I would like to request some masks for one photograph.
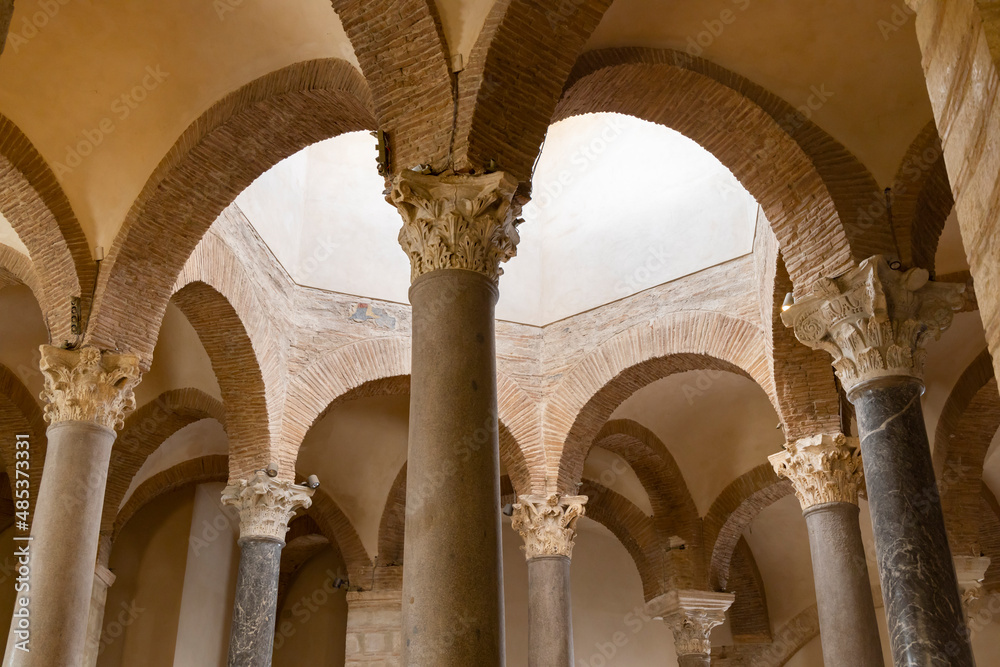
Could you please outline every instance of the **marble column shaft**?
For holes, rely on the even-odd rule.
[[[881,583],[894,659],[898,665],[947,665],[951,667],[973,667],[974,663],[938,493],[920,400],[923,388],[919,382],[903,380],[871,382],[851,394],[858,420]]]
[[[504,664],[504,624],[499,499],[499,468],[494,313],[498,293],[499,263],[514,254],[517,237],[509,206],[516,185],[505,174],[431,176],[406,171],[394,179],[389,199],[404,217],[399,241],[411,260],[412,352],[402,607],[404,664],[443,667],[498,667]]]
[[[270,667],[272,658],[281,552],[289,521],[296,509],[310,507],[312,490],[295,485],[288,481],[272,479],[262,472],[256,472],[254,477],[226,487],[222,496],[223,503],[237,507],[240,515],[240,558],[231,629],[228,662],[229,667]]]
[[[864,483],[862,466],[856,441],[840,434],[814,436],[786,444],[786,451],[769,457],[776,472],[792,481],[806,521],[814,576],[824,662],[827,667],[884,667],[881,645],[859,520],[858,494]]]
[[[571,599],[570,568],[575,536],[575,524],[584,513],[586,497],[552,494],[545,497],[530,496],[519,498],[514,507],[512,527],[519,531],[525,543],[522,549],[525,553],[528,567],[529,628],[529,667],[573,667],[574,661]]]
[[[99,540],[100,522],[112,446],[126,412],[134,408],[133,388],[139,381],[138,359],[134,356],[105,353],[91,346],[71,351],[43,345],[40,367],[44,376],[45,419],[49,422],[44,473],[39,490],[32,489],[31,537],[30,578],[28,594],[18,593],[17,598],[29,598],[30,652],[15,648],[18,617],[13,618],[4,664],[9,667],[80,667],[85,651]],[[32,461],[34,467],[42,461]]]
[[[837,279],[818,279],[812,294],[799,300],[781,316],[802,343],[831,353],[837,374],[856,412],[871,519],[894,664],[972,667],[974,663],[943,518],[920,401],[926,344],[949,326],[955,310],[961,308],[964,285],[934,283],[924,269],[892,270],[883,258],[876,255]]]

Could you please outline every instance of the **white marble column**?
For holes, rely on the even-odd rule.
[[[563,496],[557,493],[545,496],[523,496],[513,505],[512,527],[519,532],[525,542],[523,548],[528,566],[529,610],[529,667],[572,667],[574,663],[570,581],[570,566],[575,537],[575,524],[584,513],[585,496]]]
[[[726,612],[735,600],[735,596],[730,593],[690,590],[675,590],[650,600],[645,607],[650,617],[662,619],[673,633],[679,667],[709,667],[711,663],[711,633],[714,628],[724,623]]]
[[[45,419],[49,422],[44,473],[39,489],[31,489],[32,501],[30,556],[29,592],[18,595],[4,662],[5,667],[78,667],[84,658],[98,551],[100,522],[112,446],[126,414],[135,407],[133,391],[141,376],[136,355],[105,352],[90,346],[71,351],[43,344],[40,365],[44,378]],[[17,613],[22,597],[27,603],[30,637],[27,651],[16,648],[16,643],[24,637],[17,634],[19,619]],[[32,461],[32,468],[42,462]]]
[[[298,508],[307,509],[311,504],[312,489],[268,477],[262,470],[250,478],[226,487],[222,495],[223,502],[238,508],[240,519],[240,560],[231,628],[228,667],[270,667],[272,658],[281,552],[290,519]]]
[[[787,443],[785,451],[769,457],[776,473],[791,480],[803,511],[809,535],[825,667],[882,667],[884,663],[859,521],[859,491],[865,486],[858,440],[839,434],[823,434]]]

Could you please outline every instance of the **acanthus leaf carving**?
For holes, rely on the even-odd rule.
[[[44,377],[44,388],[40,395],[45,404],[43,417],[51,424],[68,421],[82,421],[96,424],[112,429],[122,429],[125,416],[135,408],[134,388],[142,378],[137,355],[107,352],[88,346],[73,351],[43,344],[40,348],[41,356],[39,367]]]
[[[222,503],[236,507],[240,517],[240,539],[267,539],[284,542],[290,519],[299,508],[307,509],[311,506],[313,489],[295,484],[290,481],[274,479],[259,471],[252,477],[227,486],[222,493]]]
[[[575,538],[575,527],[577,520],[585,514],[584,506],[587,501],[586,496],[563,496],[559,494],[550,494],[546,496],[526,496],[519,498],[517,503],[513,505],[512,527],[520,533],[524,541],[522,548],[527,560],[543,556],[562,556],[571,557]]]
[[[797,497],[803,510],[825,503],[844,502],[857,505],[859,494],[864,488],[864,476],[860,449],[856,438],[851,438],[841,434],[822,434],[805,438],[786,444],[785,451],[769,456],[769,460],[778,476],[787,478],[791,481]]]

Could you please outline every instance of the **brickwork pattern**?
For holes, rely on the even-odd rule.
[[[861,213],[881,194],[868,171],[845,149],[777,97],[757,85],[719,67],[680,52],[638,48],[623,48],[590,52],[575,67],[552,121],[583,113],[616,111],[670,127],[698,142],[727,166],[762,206],[784,253],[797,292],[805,292],[816,277],[840,275],[855,261],[892,248],[891,236],[882,216],[869,222]]]
[[[727,590],[735,594],[735,601],[726,614],[731,626],[733,639],[736,644],[766,644],[772,642],[772,635],[764,584],[751,549],[745,538],[741,536],[737,543],[732,559]]]
[[[709,584],[715,590],[727,590],[733,554],[745,530],[761,512],[770,505],[793,492],[792,484],[787,480],[777,478],[769,463],[764,463],[741,476],[725,488],[714,502],[704,519],[706,552],[708,558]]]
[[[455,164],[458,169],[482,169],[493,161],[530,189],[530,173],[567,77],[590,36],[611,4],[611,0],[574,0],[565,2],[539,3],[526,0],[498,0],[494,4],[470,56],[468,66],[458,76],[458,118],[455,142]]]
[[[911,144],[901,162],[892,187],[892,199],[893,223],[899,248],[899,259],[907,267],[917,266],[934,271],[937,246],[947,218],[954,206],[954,201],[948,179],[941,142],[935,123],[931,121],[924,127]]]
[[[84,234],[68,200],[54,174],[29,140],[13,122],[0,114],[0,210],[27,248],[42,289],[40,304],[50,335],[50,342],[57,344],[75,339],[70,330],[70,296],[80,296],[88,302],[95,275],[95,266]]]
[[[621,402],[640,388],[675,373],[700,369],[724,370],[744,375],[756,381],[774,401],[770,372],[760,330],[751,323],[718,313],[698,311],[669,314],[636,326],[619,334],[582,359],[570,372],[566,373],[547,401],[544,414],[543,433],[546,450],[552,454],[548,465],[559,465],[548,477],[557,479],[557,491],[570,493],[582,474],[585,456],[590,443],[603,424]]]
[[[990,445],[1000,426],[1000,396],[989,353],[985,349],[970,365],[959,379],[942,412],[935,437],[934,456],[940,462],[937,477],[949,540],[953,555],[978,557],[980,553],[979,530],[981,517],[983,467]]]
[[[677,536],[685,541],[686,549],[674,559],[678,586],[685,589],[696,589],[705,587],[704,563],[692,555],[702,553],[703,545],[702,522],[681,472],[670,452],[654,433],[633,420],[612,420],[607,422],[595,438],[593,444],[619,456],[632,468],[648,496],[653,512],[653,521],[662,544],[667,545],[670,537]]]
[[[1000,71],[998,65],[1000,55],[995,42],[1000,16],[973,0],[925,0],[920,2],[916,20],[916,30],[922,53],[922,61],[936,124],[942,139],[947,172],[954,197],[963,242],[977,289],[977,297],[996,374],[1000,376],[1000,236],[995,233],[995,222],[1000,214],[1000,151],[992,149],[1000,132]]]
[[[155,170],[129,212],[101,271],[94,314],[87,333],[87,340],[104,349],[125,349],[138,353],[148,367],[159,326],[177,275],[210,225],[244,188],[275,163],[311,144],[346,132],[373,128],[371,100],[367,85],[359,73],[347,62],[333,59],[299,63],[259,78],[220,100],[185,131]]]
[[[113,446],[102,514],[101,531],[106,533],[112,530],[123,501],[134,477],[146,461],[168,438],[181,429],[201,419],[214,419],[225,425],[226,419],[223,407],[217,400],[196,388],[168,390],[142,406],[126,418],[124,426]]]
[[[41,408],[18,377],[4,365],[0,363],[0,434],[4,435],[0,443],[0,457],[7,475],[9,484],[13,486],[16,445],[15,434],[26,434],[30,436],[31,467],[29,474],[30,488],[37,490],[39,486],[46,447],[46,425]]]

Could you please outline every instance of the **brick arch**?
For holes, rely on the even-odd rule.
[[[706,554],[708,558],[709,584],[714,590],[726,590],[729,583],[734,552],[745,530],[764,509],[793,492],[791,483],[786,479],[778,479],[769,463],[764,463],[736,479],[724,489],[713,503],[704,519]]]
[[[627,550],[634,561],[642,582],[644,598],[647,601],[665,592],[669,585],[664,571],[665,565],[661,543],[657,539],[653,520],[647,516],[628,499],[596,482],[584,479],[578,492],[587,497],[586,517],[603,525],[613,533]]]
[[[39,278],[29,257],[8,246],[0,244],[0,289],[9,286],[22,284],[28,287],[41,307],[42,300],[44,296]]]
[[[70,297],[79,296],[88,302],[95,275],[95,267],[86,238],[72,208],[55,175],[30,141],[12,121],[0,114],[0,212],[9,222],[27,249],[41,289],[35,292],[45,319],[51,343],[58,344],[77,339],[70,331]]]
[[[332,0],[333,5],[351,42],[371,92],[377,126],[389,134],[394,172],[427,163],[437,173],[449,166],[455,111],[454,85],[449,59],[449,52],[434,0]]]
[[[473,169],[487,167],[491,160],[525,184],[529,181],[532,167],[566,80],[591,34],[597,27],[612,0],[566,0],[561,2],[541,3],[528,0],[497,0],[493,5],[471,53],[468,65],[458,76],[458,116],[455,146],[455,162],[458,169]]]
[[[309,429],[333,409],[349,400],[376,395],[397,395],[409,393],[410,353],[410,339],[385,337],[362,340],[338,348],[321,356],[293,378],[289,384],[285,405],[281,439],[283,451],[295,459]],[[537,443],[541,441],[537,405],[511,378],[498,371],[497,376],[500,431],[500,454],[516,489],[523,492],[531,487],[531,465],[541,466],[542,454]]]
[[[200,284],[207,285],[212,291],[197,292],[193,295],[174,297],[175,301],[190,319],[194,317],[212,331],[224,336],[230,331],[239,335],[226,339],[219,347],[229,352],[232,340],[241,340],[244,332],[253,351],[265,392],[269,437],[273,446],[278,440],[282,409],[282,395],[285,385],[285,353],[281,346],[286,335],[273,320],[275,312],[283,312],[282,306],[266,302],[255,287],[256,282],[247,271],[246,265],[217,233],[209,231],[186,262],[173,287],[175,296],[188,286]],[[223,298],[231,309],[225,307],[226,324],[215,321],[213,309],[219,303],[214,291]],[[235,363],[229,365],[227,372],[238,372],[240,381],[245,381],[248,368]],[[203,330],[192,321],[200,336]],[[233,313],[238,320],[239,327],[229,329],[236,326]]]
[[[336,543],[329,540],[318,525],[307,513],[290,521],[285,540],[285,545],[281,552],[279,567],[279,577],[276,609],[279,615],[283,609],[289,590],[303,566],[322,551],[328,548],[332,549],[335,559],[342,564],[343,558]]]
[[[680,536],[694,553],[701,553],[703,536],[700,516],[681,472],[669,451],[656,435],[637,422],[627,419],[608,421],[594,439],[593,445],[609,451],[623,458],[634,471],[647,493],[653,512],[653,521],[661,539],[665,540],[674,535]],[[678,588],[696,588],[703,585],[704,577],[703,564],[692,559],[685,559],[685,564],[693,566],[690,571],[678,572]]]
[[[410,342],[408,338],[384,337],[362,340],[339,347],[320,356],[289,380],[286,396],[281,432],[282,452],[294,461],[309,429],[319,420],[335,407],[349,400],[376,395],[397,395],[409,392]]]
[[[135,476],[149,457],[162,443],[179,430],[202,419],[215,419],[225,426],[226,418],[222,403],[198,389],[185,388],[166,391],[140,407],[126,418],[124,425],[114,444],[109,469],[102,514],[101,532],[106,534],[114,528],[121,504]],[[166,479],[177,479],[185,469],[177,471]]]
[[[937,131],[936,123],[932,120],[918,134],[907,150],[901,162],[894,180],[892,191],[893,224],[899,248],[900,261],[907,266],[918,266],[933,271],[938,243],[947,218],[955,205],[945,163],[941,141]]]
[[[175,293],[171,299],[181,310],[197,333],[208,355],[219,386],[226,413],[226,430],[229,440],[229,449],[232,480],[242,479],[274,460],[279,463],[279,476],[283,479],[290,479],[294,473],[294,458],[282,457],[273,437],[269,406],[268,390],[262,370],[265,364],[254,345],[240,316],[228,299],[213,287],[203,282],[190,282]]]
[[[652,322],[638,324],[612,337],[586,356],[564,376],[546,405],[544,441],[550,454],[549,465],[555,467],[557,489],[564,492],[571,491],[582,476],[585,455],[593,439],[617,406],[640,388],[675,373],[701,369],[724,370],[747,376],[763,388],[772,403],[776,403],[761,330],[748,321],[709,311],[683,311],[668,314]]]
[[[641,48],[620,48],[588,52],[575,66],[551,122],[584,113],[617,112],[665,125],[691,138],[716,156],[759,202],[784,252],[796,293],[806,293],[816,278],[840,275],[864,258],[892,250],[891,234],[879,205],[882,196],[873,177],[851,153],[781,99],[750,81],[712,63],[676,51]],[[866,209],[876,206],[875,215],[869,218]]]
[[[378,558],[379,566],[388,566],[402,564],[405,520],[406,482],[406,464],[404,463],[390,489],[380,522],[378,544]],[[509,486],[511,496],[530,493],[524,459],[520,456],[521,450],[515,438],[502,420],[499,424],[499,433],[501,461],[509,473],[501,476],[501,494],[504,495],[504,489]],[[511,473],[511,469],[522,471],[515,475]],[[514,482],[519,477],[521,482]]]
[[[988,350],[983,350],[959,378],[942,411],[935,437],[934,454],[939,490],[951,547],[955,555],[979,556],[981,548],[979,531],[983,516],[981,512],[983,467],[990,445],[1000,426],[1000,395]]]
[[[730,623],[734,640],[739,644],[757,644],[770,643],[773,639],[763,580],[757,566],[753,553],[745,539],[741,536],[734,551],[728,585],[728,590],[735,594],[735,601],[726,614]]]
[[[276,163],[314,143],[347,132],[374,128],[370,94],[364,80],[351,64],[334,58],[299,63],[265,75],[224,97],[187,128],[154,171],[130,209],[101,270],[93,316],[85,336],[89,343],[103,348],[129,350],[140,355],[144,368],[149,366],[158,328],[177,276],[211,224],[242,190]]]
[[[30,444],[31,468],[29,472],[31,488],[37,490],[40,481],[46,446],[46,424],[41,409],[26,387],[14,373],[4,365],[0,363],[0,435],[0,457],[8,478],[13,485],[16,446],[15,434],[26,434],[30,436]]]
[[[142,507],[163,495],[186,486],[212,482],[225,482],[228,475],[228,463],[226,455],[212,455],[189,460],[156,474],[139,486],[120,510],[116,508],[110,519],[107,531],[102,527],[102,533],[111,535],[112,543],[131,519]],[[106,514],[101,523],[107,518]]]
[[[774,257],[773,272],[773,288],[769,311],[763,318],[767,334],[768,354],[777,399],[776,406],[786,440],[790,442],[821,433],[837,433],[845,430],[842,424],[840,394],[829,354],[802,344],[795,337],[793,329],[784,325],[780,318],[784,296],[794,288],[780,253]]]
[[[321,487],[314,492],[311,506],[306,513],[314,520],[331,543],[336,545],[345,563],[352,589],[366,588],[366,574],[372,577],[372,561],[350,521],[332,498]]]

